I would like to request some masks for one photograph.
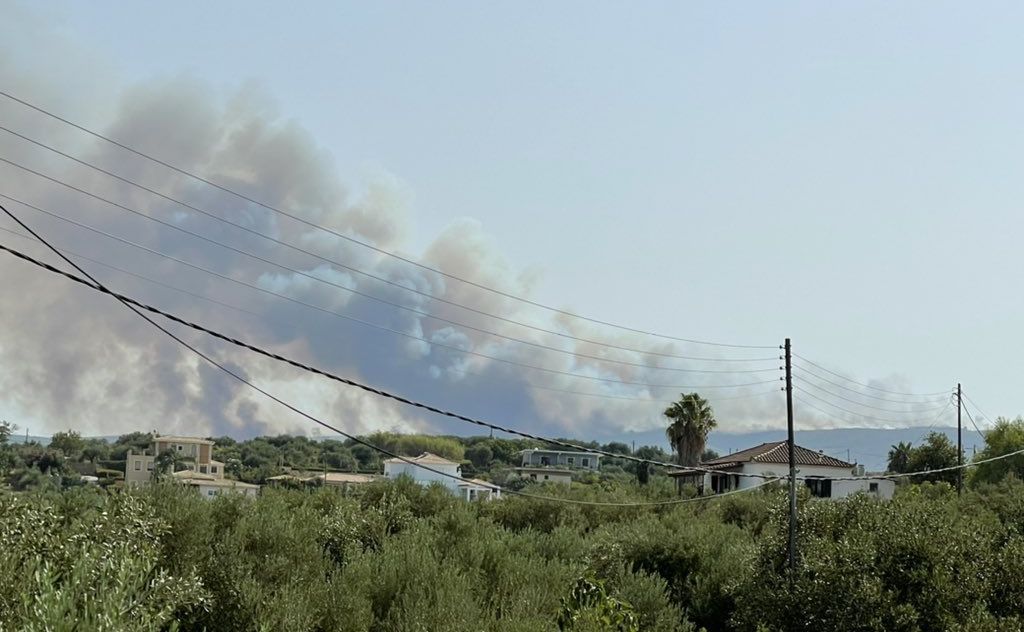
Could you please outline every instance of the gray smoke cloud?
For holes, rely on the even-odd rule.
[[[605,438],[662,427],[664,402],[693,389],[711,399],[723,430],[778,428],[785,416],[777,372],[722,375],[691,374],[605,363],[573,353],[658,366],[717,368],[773,367],[776,361],[754,365],[685,363],[656,353],[716,355],[715,350],[622,332],[537,308],[449,279],[326,234],[178,174],[0,98],[0,117],[8,126],[194,206],[396,283],[390,286],[268,242],[53,155],[7,134],[0,134],[0,155],[147,214],[330,282],[443,318],[572,353],[546,351],[402,310],[198,240],[75,193],[7,165],[0,166],[0,191],[213,271],[321,308],[311,309],[249,289],[95,235],[14,204],[10,207],[59,246],[239,308],[233,310],[84,261],[80,264],[114,288],[249,341],[349,377],[444,408],[549,435]],[[4,89],[100,129],[105,134],[243,193],[358,239],[513,295],[528,296],[539,277],[537,269],[520,270],[496,250],[482,225],[470,219],[457,219],[420,253],[407,251],[412,197],[399,178],[386,173],[367,182],[345,183],[328,152],[307,129],[278,112],[272,99],[253,84],[223,90],[190,76],[166,77],[124,86],[95,59],[87,88],[72,67],[65,77],[47,76],[44,61],[27,59],[15,53],[26,23],[41,33],[46,28],[25,12],[0,28],[8,47],[0,51],[0,77]],[[0,412],[17,423],[20,416],[53,430],[70,426],[90,435],[152,429],[198,435],[320,432],[306,420],[273,404],[164,337],[114,301],[4,256],[0,261],[0,304],[4,305],[0,342]],[[175,332],[275,394],[353,433],[380,429],[467,433],[484,431],[345,387],[174,327]],[[452,302],[573,336],[649,351],[627,352],[527,328],[459,308]],[[54,262],[42,247],[2,232],[1,241]],[[802,417],[805,426],[849,425],[841,414]],[[558,372],[639,383],[688,385],[684,388],[658,388],[587,380]],[[369,328],[323,311],[339,313],[438,344]],[[707,385],[776,380],[752,387],[716,390]],[[462,348],[508,361],[461,353],[440,345]],[[553,372],[530,371],[513,363],[545,366]],[[623,398],[615,399],[562,392],[567,390]]]

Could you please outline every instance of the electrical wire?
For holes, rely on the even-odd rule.
[[[162,332],[180,345],[186,348],[213,366],[280,405],[337,434],[377,452],[430,472],[473,485],[493,488],[514,495],[551,502],[562,502],[581,505],[627,507],[670,505],[680,504],[716,496],[658,501],[621,503],[613,502],[590,501],[546,496],[507,489],[489,483],[482,485],[469,479],[433,468],[382,448],[333,426],[283,400],[227,367],[153,320],[125,298],[121,297],[107,288],[59,250],[44,239],[5,207],[0,208],[25,229],[88,279],[82,279],[83,283],[92,288],[114,297],[126,307]],[[53,271],[60,272],[70,277],[74,276],[53,267]],[[760,486],[735,491],[750,491]],[[767,479],[762,485],[772,482]]]
[[[398,330],[389,328],[315,305],[208,269],[170,255],[166,254],[50,211],[5,194],[0,193],[0,198],[10,200],[23,206],[78,227],[197,270],[269,295],[276,296],[300,305],[373,328],[427,343],[431,345],[512,365],[534,370],[595,381],[645,387],[678,389],[697,388],[712,389],[751,386],[770,383],[775,380],[766,380],[735,384],[717,385],[695,385],[657,384],[605,378],[533,365],[458,347],[435,341]],[[456,323],[407,307],[410,311],[445,322]],[[779,369],[773,368],[738,371],[742,373],[765,372],[772,372]],[[356,290],[350,290],[357,294],[364,295]],[[693,372],[706,372],[694,369]],[[673,369],[681,372],[685,369]],[[706,371],[714,374],[718,371]]]
[[[967,415],[973,426],[975,430],[982,439],[984,441],[986,441],[986,436],[984,432],[978,426],[970,412],[969,408],[965,405],[961,406]]]
[[[861,389],[853,388],[834,381],[794,362],[793,367],[800,373],[805,373],[823,382],[865,398],[891,403],[896,403],[910,405],[917,405],[933,403],[928,401],[917,401],[885,398],[866,393]],[[946,400],[942,398],[933,400],[935,404]]]
[[[974,400],[970,398],[966,391],[960,390],[965,399],[970,402],[981,415],[991,423],[995,423],[997,418],[994,418],[989,415],[978,406]]]
[[[60,274],[89,288],[113,296],[163,332],[218,368],[285,407],[359,444],[417,467],[466,482],[472,481],[436,470],[385,450],[336,428],[283,401],[225,367],[146,316],[137,310],[136,306],[210,335],[268,356],[362,389],[372,393],[447,416],[489,426],[509,433],[530,436],[515,430],[509,430],[416,402],[309,367],[246,344],[149,306],[145,306],[130,298],[113,292],[94,279],[87,280],[35,259],[1,244],[0,249],[54,273]],[[1024,449],[995,457],[957,466],[917,472],[866,476],[831,476],[829,480],[879,480],[922,475],[973,467],[1024,453]],[[721,497],[727,494],[651,503],[601,503],[541,496],[503,489],[508,493],[542,500],[614,506],[634,506],[656,504],[673,504],[707,498]],[[672,467],[677,467],[672,464],[588,448],[558,440],[536,437],[537,440],[611,457]],[[89,275],[10,213],[5,207],[0,207],[62,258],[84,274]],[[762,485],[784,479],[778,476],[761,474],[729,472],[730,475],[763,479]],[[687,469],[709,473],[720,473],[716,470],[694,466]],[[819,479],[822,477],[797,477],[797,480]],[[736,492],[750,491],[758,486],[733,491]],[[501,486],[487,485],[501,490]]]
[[[852,411],[828,401],[797,385],[794,385],[794,390],[797,390],[827,405],[859,418],[886,423],[892,423],[897,424],[906,422],[902,420],[887,419]],[[803,399],[797,398],[803,403],[824,414],[836,417],[836,413],[827,411],[820,408]]]
[[[564,353],[557,348],[530,342],[435,315],[429,312],[391,301],[280,263],[145,213],[1,156],[1,162],[73,191],[212,245],[332,287],[393,307],[456,326],[513,341]],[[743,359],[727,358],[707,358],[657,352],[605,343],[533,325],[505,317],[466,308],[471,311],[535,331],[563,338],[609,348],[654,356],[699,361],[721,361],[746,363],[776,359],[775,357]],[[744,370],[676,369],[680,371],[715,373],[749,372]],[[42,210],[21,200],[5,195],[5,198],[37,210]],[[418,293],[422,293],[392,281],[386,281],[392,285]],[[424,294],[441,302],[462,306],[450,301]],[[352,271],[356,269],[340,264],[336,264]],[[650,368],[664,368],[651,365],[641,365]],[[598,358],[610,362],[622,361]]]
[[[430,471],[435,470],[384,450],[335,428],[281,400],[228,369],[137,310],[146,310],[193,329],[272,358],[386,398],[443,415],[551,444],[589,452],[609,457],[670,467],[679,467],[673,464],[590,448],[555,439],[542,437],[477,420],[404,398],[297,362],[232,338],[112,291],[91,277],[87,280],[36,259],[0,243],[0,249],[28,262],[77,282],[96,291],[111,295],[178,342],[245,384],[293,411],[343,436],[384,454]],[[829,476],[830,480],[876,480],[923,475],[972,467],[1024,453],[1024,449],[995,457],[962,465],[917,472],[864,476]],[[71,265],[87,276],[88,274],[54,247],[40,237],[1,205],[1,209]],[[779,476],[729,471],[729,475],[763,479],[767,482],[783,479]],[[695,466],[686,466],[690,470],[708,473],[721,473],[717,470]],[[509,492],[547,500],[570,501],[509,491]],[[467,479],[436,471],[440,474],[466,481]],[[797,480],[818,479],[822,477],[797,477]],[[681,501],[664,501],[656,504],[674,504]],[[588,501],[571,501],[587,504],[601,504]],[[610,503],[615,507],[622,504]]]
[[[908,410],[895,410],[866,404],[846,397],[840,394],[831,391],[811,381],[803,380],[801,382],[829,395],[851,403],[856,405],[875,410],[896,414],[910,414],[929,413],[941,409],[941,406],[926,409]]]
[[[115,271],[215,305],[262,319],[264,316],[256,312],[163,282],[156,279],[100,261],[70,249],[61,247],[62,251],[77,258]],[[622,396],[565,389],[537,384],[527,380],[523,383],[530,388],[582,396],[616,400],[634,401],[667,405],[674,403],[670,400],[658,400],[650,398]],[[768,391],[725,397],[712,396],[708,399],[713,402],[756,398],[779,392],[774,388]],[[0,231],[6,232],[14,236],[28,240],[35,245],[43,245],[30,236],[0,226]],[[452,371],[466,375],[482,377],[480,373],[448,366],[444,371]],[[282,298],[290,298],[282,295]]]
[[[930,393],[912,393],[893,391],[888,390],[853,380],[845,376],[830,370],[794,352],[792,355],[823,371],[847,381],[858,385],[867,388],[890,394],[917,397],[933,397],[939,395],[945,395],[948,391],[942,391]]]
[[[476,425],[561,447],[634,462],[678,469],[677,464],[625,455],[579,445],[562,440],[545,437],[469,417],[396,395],[294,360],[232,337],[119,293],[34,258],[13,248],[0,244],[1,250],[46,270],[63,276],[93,290],[112,295],[120,301],[149,312],[231,344],[306,371],[409,406]],[[765,475],[752,474],[737,474],[757,478],[773,478]],[[690,468],[710,472],[715,470],[694,466]],[[44,242],[49,247],[53,248],[48,242]]]
[[[730,344],[678,337],[621,325],[557,308],[494,288],[427,265],[324,226],[317,224],[298,215],[253,198],[148,154],[142,151],[97,132],[4,91],[0,90],[0,95],[31,109],[138,156],[245,201],[289,218],[302,224],[422,269],[498,295],[546,310],[581,320],[630,332],[680,342],[719,347],[753,349],[774,349],[774,346]]]

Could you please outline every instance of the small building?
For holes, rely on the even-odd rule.
[[[521,452],[523,467],[553,467],[567,469],[599,470],[601,455],[595,453],[578,451],[566,451],[542,449],[526,449]]]
[[[384,477],[390,479],[395,479],[405,475],[422,485],[437,483],[446,487],[454,494],[468,500],[500,498],[500,487],[478,479],[461,479],[461,465],[432,453],[424,453],[416,457],[407,459],[391,458],[384,461]]]
[[[460,495],[465,501],[488,500],[497,499],[501,497],[501,489],[496,485],[480,479],[468,479],[467,481],[458,483],[458,487]]]
[[[767,443],[701,463],[701,469],[683,468],[667,472],[681,484],[693,484],[701,494],[710,493],[714,494],[754,487],[764,482],[766,477],[789,478],[789,452],[786,440]],[[863,467],[799,446],[794,446],[797,475],[815,497],[835,499],[862,492],[884,499],[891,499],[895,489],[895,483],[891,480],[836,480],[847,477],[863,475]]]
[[[284,474],[267,478],[267,482],[274,484],[289,483],[296,485],[321,485],[346,489],[382,480],[380,475],[339,472],[299,472]]]
[[[226,493],[240,493],[244,495],[253,497],[258,494],[260,486],[230,479],[219,478],[209,474],[203,474],[190,470],[182,470],[171,475],[177,482],[195,488],[202,497],[211,498]]]
[[[550,482],[570,485],[572,481],[572,471],[567,469],[563,469],[544,467],[518,467],[513,470],[521,477],[537,482]]]

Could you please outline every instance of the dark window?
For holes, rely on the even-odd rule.
[[[812,496],[822,498],[831,498],[831,479],[821,478],[809,478],[804,481],[810,490]]]
[[[582,466],[585,467],[589,467],[589,462],[590,462],[589,458],[582,458]]]
[[[871,482],[869,485],[869,492],[872,493],[878,493],[879,489],[879,484],[876,482]]]
[[[212,474],[217,474],[218,472],[218,467],[216,466],[212,466],[211,465],[210,470]]]
[[[567,464],[571,466],[575,464],[575,457],[569,456],[571,457],[567,457]]]
[[[545,466],[550,465],[550,462],[549,457],[543,456],[542,456],[540,460],[541,461],[541,465]]]

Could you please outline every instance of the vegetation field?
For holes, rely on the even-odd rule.
[[[424,488],[405,480],[378,484],[345,494],[333,489],[267,489],[256,499],[225,496],[208,501],[170,483],[130,492],[89,486],[2,493],[0,506],[0,630],[140,630],[388,631],[697,630],[1019,630],[1024,622],[1024,486],[1012,477],[997,484],[978,485],[959,498],[945,482],[904,486],[888,504],[863,497],[836,503],[800,498],[800,568],[791,576],[784,570],[787,504],[783,490],[767,489],[728,497],[655,507],[603,507],[511,497],[501,501],[465,503],[440,488]],[[669,492],[654,480],[647,486],[621,482],[565,487],[535,486],[530,491],[579,500],[625,502],[664,498]]]

